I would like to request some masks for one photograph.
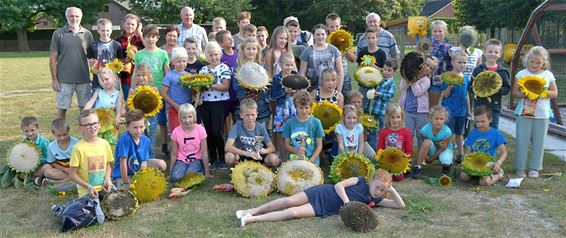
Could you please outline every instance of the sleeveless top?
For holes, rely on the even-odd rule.
[[[336,90],[334,90],[332,96],[328,98],[322,98],[320,95],[320,89],[317,89],[316,92],[315,102],[319,103],[320,102],[327,101],[334,104],[338,104],[337,95],[338,95],[338,91]]]
[[[115,91],[111,94],[107,94],[103,89],[99,89],[98,91],[98,95],[94,108],[110,108],[114,109],[117,106],[118,98],[120,92],[119,91]]]

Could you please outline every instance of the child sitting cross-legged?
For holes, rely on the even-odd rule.
[[[113,179],[119,187],[125,189],[129,188],[130,179],[133,174],[139,170],[147,167],[156,168],[163,171],[166,169],[166,164],[164,160],[157,159],[149,157],[149,153],[150,139],[144,134],[146,119],[143,112],[138,109],[134,109],[127,112],[125,116],[126,128],[127,131],[120,136],[115,147],[115,160],[117,161],[114,165],[112,172]]]
[[[171,168],[170,177],[171,182],[176,182],[189,173],[204,173],[207,178],[213,178],[210,174],[207,140],[206,141],[207,135],[205,128],[196,122],[197,118],[194,106],[190,104],[182,104],[179,108],[179,120],[181,124],[173,130],[170,137],[172,148],[170,167]]]
[[[481,177],[479,183],[480,185],[489,186],[494,184],[503,177],[504,172],[501,167],[506,158],[507,154],[505,145],[507,141],[506,139],[500,131],[494,128],[490,127],[490,125],[493,119],[491,110],[484,105],[475,108],[474,113],[474,118],[476,126],[469,134],[464,143],[465,147],[467,153],[474,152],[485,152],[490,154],[490,156],[495,157],[497,152],[499,154],[496,161],[490,165],[493,166],[493,173],[489,176]],[[464,172],[460,172],[460,179],[463,181],[468,181],[472,179],[472,176]]]
[[[257,105],[254,100],[246,98],[241,101],[240,106],[240,116],[243,120],[236,122],[230,131],[225,147],[226,154],[225,157],[226,163],[232,167],[236,165],[241,161],[248,160],[254,160],[262,163],[269,167],[275,167],[279,165],[280,161],[275,152],[275,148],[264,125],[256,122],[257,116]]]
[[[69,162],[74,146],[79,140],[74,137],[69,135],[70,128],[66,120],[61,118],[57,118],[51,124],[51,130],[56,139],[49,143],[47,152],[46,163],[52,167],[43,171],[45,177],[42,182],[42,185],[50,183],[62,183],[70,181],[69,172]]]
[[[298,90],[294,96],[294,105],[298,115],[288,120],[283,131],[283,135],[285,138],[285,148],[290,154],[289,159],[299,159],[308,160],[318,165],[320,164],[319,155],[322,150],[322,141],[325,135],[320,120],[310,114],[312,100],[306,90]]]

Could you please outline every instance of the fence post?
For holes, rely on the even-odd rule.
[[[399,59],[402,59],[405,54],[406,38],[406,30],[403,26],[401,29],[400,27],[400,43],[399,41],[400,47],[400,55]]]

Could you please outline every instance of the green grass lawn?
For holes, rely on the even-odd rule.
[[[466,237],[517,237],[565,237],[566,231],[566,176],[550,178],[528,179],[521,189],[506,189],[501,182],[492,187],[479,187],[476,182],[464,183],[455,180],[452,186],[446,188],[427,184],[420,180],[407,179],[394,184],[408,206],[403,210],[380,208],[374,210],[380,218],[380,225],[372,233],[356,234],[343,225],[338,216],[323,219],[313,218],[273,223],[252,224],[240,229],[234,214],[236,210],[257,206],[265,202],[281,197],[277,192],[264,199],[246,199],[235,193],[215,192],[211,190],[213,185],[230,182],[228,171],[216,170],[213,174],[215,178],[198,187],[182,200],[174,201],[165,199],[143,204],[136,214],[121,221],[109,221],[102,225],[79,230],[64,235],[75,237],[208,237],[212,236],[235,237]],[[0,155],[6,154],[11,145],[22,137],[19,127],[20,119],[27,115],[34,115],[39,119],[42,134],[53,139],[48,127],[55,114],[55,93],[51,90],[47,53],[40,52],[30,54],[0,53]],[[39,190],[32,193],[10,188],[0,190],[0,213],[3,217],[0,221],[0,237],[50,237],[59,235],[58,226],[50,208],[53,204],[64,204],[75,197],[58,197]],[[546,153],[544,163],[545,172],[566,172],[566,164],[553,155]],[[503,182],[513,175],[511,170],[515,152],[515,141],[507,135],[509,156],[504,165],[507,176]],[[79,136],[76,119],[78,111],[75,100],[73,108],[68,114],[72,135]],[[440,176],[440,165],[435,163],[424,168],[424,176]],[[5,164],[4,160],[0,158],[0,164]]]

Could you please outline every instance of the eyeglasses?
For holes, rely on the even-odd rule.
[[[92,123],[86,124],[80,125],[80,126],[88,128],[95,128],[98,124],[99,126],[99,122],[94,122]]]

